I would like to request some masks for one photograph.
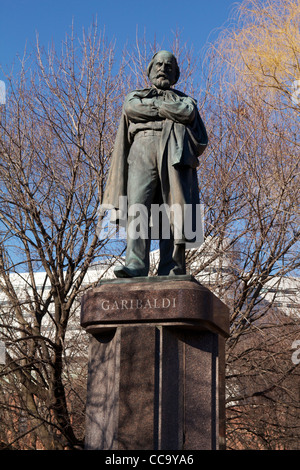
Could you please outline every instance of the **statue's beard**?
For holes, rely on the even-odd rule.
[[[152,78],[152,84],[156,87],[160,89],[161,89],[165,90],[170,88],[171,84],[170,80],[167,77],[159,76],[158,77]]]

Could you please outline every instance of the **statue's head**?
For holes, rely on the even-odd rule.
[[[168,89],[178,81],[180,74],[180,72],[177,61],[175,57],[172,53],[168,51],[163,50],[156,53],[152,58],[148,66],[147,70],[147,74],[149,78],[151,83],[157,88],[162,89]]]

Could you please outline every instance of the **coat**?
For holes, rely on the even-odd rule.
[[[197,108],[196,101],[179,91],[171,89],[165,92],[167,99],[171,101],[173,106],[178,107],[178,111],[184,113],[184,107],[186,103],[193,112],[193,120],[188,125],[178,121],[167,108],[162,124],[161,143],[161,152],[166,152],[169,163],[177,170],[179,177],[172,200],[181,204],[199,204],[199,195],[196,170],[199,165],[199,157],[207,146],[208,140],[206,130]],[[151,98],[155,92],[152,87],[146,89],[133,91],[126,97],[117,133],[107,181],[102,204],[103,209],[113,207],[116,211],[120,210],[120,197],[127,195],[128,157],[134,137],[134,132],[138,131],[139,123],[139,117],[133,118],[128,116],[127,108],[131,100],[138,99]],[[182,174],[187,175],[187,169],[189,174],[187,183],[180,180]],[[169,200],[166,194],[164,200]],[[120,218],[125,217],[121,214]]]

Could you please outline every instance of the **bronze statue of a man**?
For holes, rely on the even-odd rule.
[[[171,88],[178,80],[180,72],[175,56],[167,51],[160,51],[154,55],[148,67],[147,71],[152,87],[145,89],[132,91],[125,99],[122,116],[117,135],[108,179],[104,196],[103,205],[109,205],[118,210],[119,206],[120,196],[127,196],[128,210],[128,227],[136,220],[137,214],[130,212],[130,208],[136,206],[146,207],[148,228],[150,226],[151,208],[154,204],[181,208],[183,215],[187,207],[192,213],[199,202],[199,195],[196,169],[199,163],[198,158],[207,146],[207,134],[197,108],[196,101],[181,92]],[[173,275],[186,273],[185,258],[185,245],[189,240],[185,233],[183,216],[175,235],[173,219],[169,216],[170,234],[167,238],[159,235],[160,260],[157,275]],[[150,227],[146,237],[134,237],[127,228],[127,246],[125,266],[116,267],[114,274],[118,277],[128,277],[147,276],[149,271],[149,255],[151,238]]]

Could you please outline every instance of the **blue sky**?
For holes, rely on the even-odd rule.
[[[56,46],[60,44],[66,33],[70,32],[72,21],[74,21],[75,30],[81,35],[82,28],[88,28],[96,17],[100,29],[105,31],[108,40],[116,39],[116,46],[121,52],[126,42],[133,45],[137,32],[151,42],[156,37],[157,41],[167,47],[173,36],[173,32],[177,29],[181,31],[181,38],[194,48],[195,53],[201,50],[209,38],[215,37],[216,31],[226,22],[235,2],[230,0],[102,0],[0,0],[0,65],[6,70],[10,67],[17,55],[23,56],[25,43],[29,49],[34,43],[38,32],[41,45],[46,46],[53,40]],[[0,70],[0,79],[2,74]]]

